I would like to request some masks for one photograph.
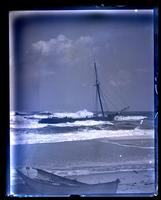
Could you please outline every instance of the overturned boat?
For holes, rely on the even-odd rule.
[[[24,181],[26,185],[28,185],[32,190],[38,194],[49,195],[74,195],[72,194],[79,195],[90,194],[92,195],[111,194],[115,194],[117,191],[118,185],[120,181],[121,180],[117,179],[115,181],[103,183],[95,184],[89,184],[85,183],[59,176],[41,169],[35,168],[27,167],[23,169],[17,169],[18,174],[19,174]]]

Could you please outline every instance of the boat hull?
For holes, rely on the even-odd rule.
[[[105,183],[97,184],[88,184],[80,182],[77,183],[79,184],[64,184],[54,183],[49,181],[45,181],[40,179],[34,179],[29,177],[18,171],[20,176],[22,177],[25,182],[32,190],[38,194],[47,195],[82,195],[87,194],[91,195],[104,194],[115,194],[117,190],[119,182],[120,182],[119,179],[118,179],[114,181]]]
[[[113,114],[109,115],[106,117],[94,117],[78,118],[74,118],[66,117],[60,118],[56,117],[46,118],[39,120],[39,123],[51,124],[64,123],[68,122],[72,123],[76,121],[85,121],[89,120],[102,121],[113,121],[115,116],[116,115],[111,115]]]

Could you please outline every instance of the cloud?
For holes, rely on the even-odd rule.
[[[118,87],[128,85],[126,84],[130,84],[131,80],[130,79],[131,75],[129,71],[123,70],[118,70],[115,74],[115,78],[114,76],[110,76],[109,79],[109,84],[114,87]]]
[[[40,52],[42,56],[46,56],[51,54],[52,53],[60,53],[71,47],[71,45],[72,41],[68,39],[63,35],[59,35],[57,38],[53,38],[47,41],[40,40],[40,41],[33,43],[33,45],[32,45],[34,50]]]
[[[94,42],[92,37],[88,36],[82,36],[74,40],[74,39],[67,38],[65,35],[61,34],[55,38],[51,38],[51,39],[47,41],[43,40],[38,41],[32,44],[32,48],[35,53],[39,53],[42,59],[46,59],[47,62],[51,60],[54,60],[54,64],[60,65],[63,64],[76,64],[73,62],[77,62],[81,60],[86,59],[89,54],[91,54],[91,50],[93,46]]]
[[[110,80],[109,83],[111,86],[118,87],[126,85],[128,83],[127,80]]]

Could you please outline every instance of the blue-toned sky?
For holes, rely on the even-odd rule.
[[[99,79],[106,103],[103,108],[106,110],[118,110],[126,106],[130,106],[130,110],[143,111],[153,110],[153,75],[154,61],[153,16],[153,10],[104,10],[98,11],[47,11],[17,12],[15,11],[10,13],[10,82],[11,110],[24,111],[37,111],[72,112],[84,109],[91,111],[95,110],[95,98],[96,94],[94,68],[94,55],[96,61]]]

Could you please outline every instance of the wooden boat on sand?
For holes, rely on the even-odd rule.
[[[115,181],[103,183],[95,184],[89,184],[85,183],[59,176],[41,169],[27,167],[23,169],[17,169],[18,174],[19,174],[24,181],[26,185],[28,185],[34,191],[38,193],[36,194],[51,195],[88,195],[111,194],[115,194],[117,190],[120,181],[121,180],[117,179]]]

